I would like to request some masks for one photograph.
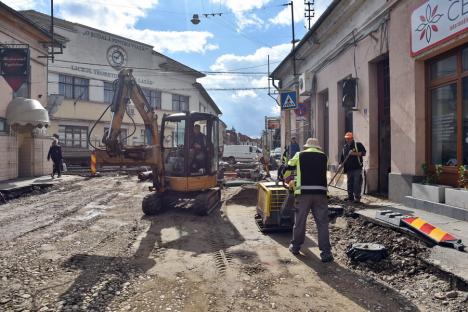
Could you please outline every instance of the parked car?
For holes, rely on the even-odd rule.
[[[242,162],[247,162],[258,161],[261,156],[261,150],[255,146],[245,145],[224,145],[224,149],[222,159],[229,162],[229,163],[234,164],[239,161]]]
[[[270,156],[271,157],[278,159],[281,158],[282,152],[280,147],[279,147],[275,148],[275,149],[271,151]]]

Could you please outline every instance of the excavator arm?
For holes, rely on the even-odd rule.
[[[104,134],[103,141],[105,148],[101,149],[96,149],[95,153],[96,157],[96,163],[103,165],[119,165],[142,166],[146,165],[152,167],[154,180],[154,186],[158,191],[162,191],[163,169],[162,155],[157,117],[155,112],[148,102],[142,90],[136,81],[132,74],[132,69],[124,69],[120,71],[116,84],[116,88],[111,106],[112,119],[111,120],[109,131]],[[132,101],[143,120],[145,127],[145,136],[149,144],[137,146],[125,146],[120,138],[121,128],[123,119],[127,111],[130,100]]]

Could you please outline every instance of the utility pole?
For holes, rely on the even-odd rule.
[[[53,0],[51,0],[51,30],[50,28],[51,34],[51,50],[52,54],[51,59],[52,63],[54,63],[54,4]]]
[[[294,78],[295,78],[297,74],[296,71],[296,66],[295,47],[295,42],[296,44],[295,37],[295,30],[294,11],[294,5],[292,0],[289,4],[291,7],[292,28],[292,39],[293,53],[292,58],[293,56],[293,72]]]
[[[311,28],[311,21],[312,19],[315,15],[314,4],[314,0],[310,1],[311,0],[304,0],[304,11],[305,9],[304,15],[308,22],[308,30],[312,29]]]

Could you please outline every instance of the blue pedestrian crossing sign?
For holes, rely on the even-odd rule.
[[[282,110],[295,109],[297,108],[297,95],[296,91],[281,91],[280,94],[280,98],[281,108]]]

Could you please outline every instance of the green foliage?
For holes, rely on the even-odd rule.
[[[423,181],[424,184],[429,184],[433,183],[433,174],[429,172],[429,168],[428,164],[424,163],[421,166],[421,170],[422,168],[424,178]]]
[[[468,186],[468,184],[465,177],[466,170],[465,166],[461,165],[458,168],[458,184],[460,188],[467,188]]]
[[[428,164],[425,163],[421,165],[421,168],[423,172],[424,177],[423,182],[425,184],[436,184],[439,179],[443,169],[442,165],[435,165],[435,172],[430,172]]]

